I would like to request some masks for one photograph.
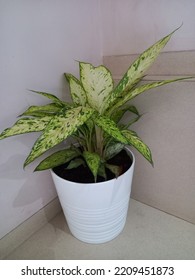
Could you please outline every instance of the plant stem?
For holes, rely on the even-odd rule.
[[[96,133],[96,146],[97,152],[100,156],[101,158],[103,155],[103,132],[101,128],[97,126],[95,127]]]

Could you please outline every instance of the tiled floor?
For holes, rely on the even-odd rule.
[[[47,260],[52,259],[67,259],[71,260],[78,259],[87,259],[92,260],[99,259],[103,260],[108,259],[112,260],[116,259],[120,260],[127,259],[195,259],[195,225],[189,223],[153,208],[131,199],[130,204],[129,212],[125,228],[119,236],[113,240],[107,243],[99,245],[92,245],[81,242],[72,236],[69,231],[62,213],[58,215],[10,254],[6,259],[43,259]]]

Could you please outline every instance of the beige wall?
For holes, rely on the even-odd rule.
[[[139,136],[148,144],[152,151],[154,163],[154,168],[143,158],[135,151],[136,159],[135,175],[133,182],[132,197],[140,201],[186,220],[195,223],[195,80],[179,82],[152,90],[139,96],[132,102],[137,106],[141,113],[147,113],[131,128],[137,131]],[[173,77],[183,75],[191,75],[195,76],[195,51],[187,51],[185,52],[162,53],[145,79],[147,80],[155,80]],[[135,59],[135,55],[127,56],[110,56],[104,57],[104,63],[112,72],[116,81],[121,77],[122,73],[127,70],[129,63]]]

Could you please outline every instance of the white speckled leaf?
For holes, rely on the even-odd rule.
[[[85,90],[87,96],[87,100],[90,106],[96,110],[100,113],[103,113],[105,108],[108,106],[109,102],[110,95],[113,89],[113,80],[110,71],[102,65],[95,68],[92,64],[80,62],[80,72],[81,80],[83,87]]]
[[[53,117],[46,127],[42,134],[37,140],[34,145],[31,151],[24,164],[24,166],[35,160],[35,159],[41,155],[46,151],[58,144],[64,140],[78,129],[78,127],[84,123],[94,112],[95,111],[90,108],[84,107],[79,107],[67,110],[66,111],[62,110],[62,112],[57,115]]]
[[[100,163],[100,159],[101,160],[99,155],[95,153],[91,153],[87,151],[84,151],[83,156],[87,164],[93,175],[95,179],[95,182],[97,177],[97,176]]]
[[[53,94],[39,91],[31,90],[30,91],[41,95],[55,102],[56,103],[60,104],[61,105],[66,104],[58,98],[58,97]]]
[[[110,100],[110,104],[111,103],[125,91],[128,91],[133,88],[133,87],[144,75],[147,69],[151,66],[158,56],[161,51],[165,46],[170,39],[172,35],[178,28],[154,44],[145,51],[134,61],[125,74],[119,83],[114,90]]]
[[[30,106],[25,112],[20,115],[22,116],[40,116],[49,115],[59,112],[62,108],[63,107],[58,104],[54,103],[51,103],[46,105],[40,106]]]
[[[80,81],[75,77],[71,74],[66,73],[64,74],[68,82],[69,83],[71,96],[74,103],[74,104],[79,105],[85,106],[86,104],[86,94],[84,89]]]
[[[117,126],[114,121],[107,117],[103,116],[98,116],[98,117],[94,119],[95,123],[101,128],[108,134],[114,138],[116,140],[124,144],[127,144],[128,142],[126,138],[121,134],[121,132]]]
[[[139,113],[136,107],[132,105],[128,105],[122,108],[118,108],[120,109],[114,111],[112,115],[112,119],[117,123],[121,120],[124,114],[129,111],[129,112],[133,112],[132,113],[137,115],[138,117],[139,115]]]
[[[79,155],[79,152],[75,149],[70,148],[68,149],[61,150],[59,151],[54,153],[40,162],[40,164],[36,167],[35,171],[39,171],[48,169],[53,168],[60,165],[68,162]]]
[[[138,150],[149,162],[153,165],[152,155],[150,150],[148,146],[139,138],[135,132],[127,130],[123,130],[122,133],[126,138],[128,140],[128,144],[132,146]]]
[[[51,117],[47,116],[46,117],[40,118],[24,118],[19,120],[11,127],[4,130],[0,135],[0,140],[11,136],[27,133],[34,132],[38,132],[44,130],[46,126],[51,119]]]
[[[191,78],[190,77],[186,77],[184,78],[178,78],[170,80],[167,80],[155,82],[149,84],[145,84],[136,88],[131,91],[126,93],[123,97],[124,98],[120,98],[120,97],[115,100],[115,104],[111,107],[110,111],[113,112],[115,112],[120,107],[124,105],[124,104],[137,96],[142,93],[153,88],[159,87],[170,83],[187,79]]]

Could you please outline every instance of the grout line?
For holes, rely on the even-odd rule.
[[[121,54],[117,54],[103,55],[103,59],[110,58],[115,58],[120,57],[118,58],[125,57],[135,56],[139,56],[141,55],[141,51],[140,53],[131,53]],[[161,57],[163,54],[166,55],[178,54],[187,53],[195,53],[195,50],[193,49],[189,50],[187,50],[173,51],[175,50],[171,51],[162,51],[160,54]]]
[[[195,224],[189,221],[184,219],[184,218],[178,216],[165,211],[166,210],[163,210],[161,209],[146,203],[137,199],[133,198],[130,199],[132,199],[151,208],[153,208],[166,214],[175,218],[183,221],[194,226],[195,226]]]
[[[156,75],[154,75],[150,74],[152,75],[147,75],[147,77],[142,79],[142,81],[161,81],[168,78],[171,79],[179,78],[183,78],[192,77],[192,78],[191,78],[184,80],[179,81],[181,82],[195,82],[195,73],[193,78],[190,74],[178,75],[160,75],[162,74]],[[117,76],[113,76],[113,80],[121,80],[123,76],[121,75]]]

